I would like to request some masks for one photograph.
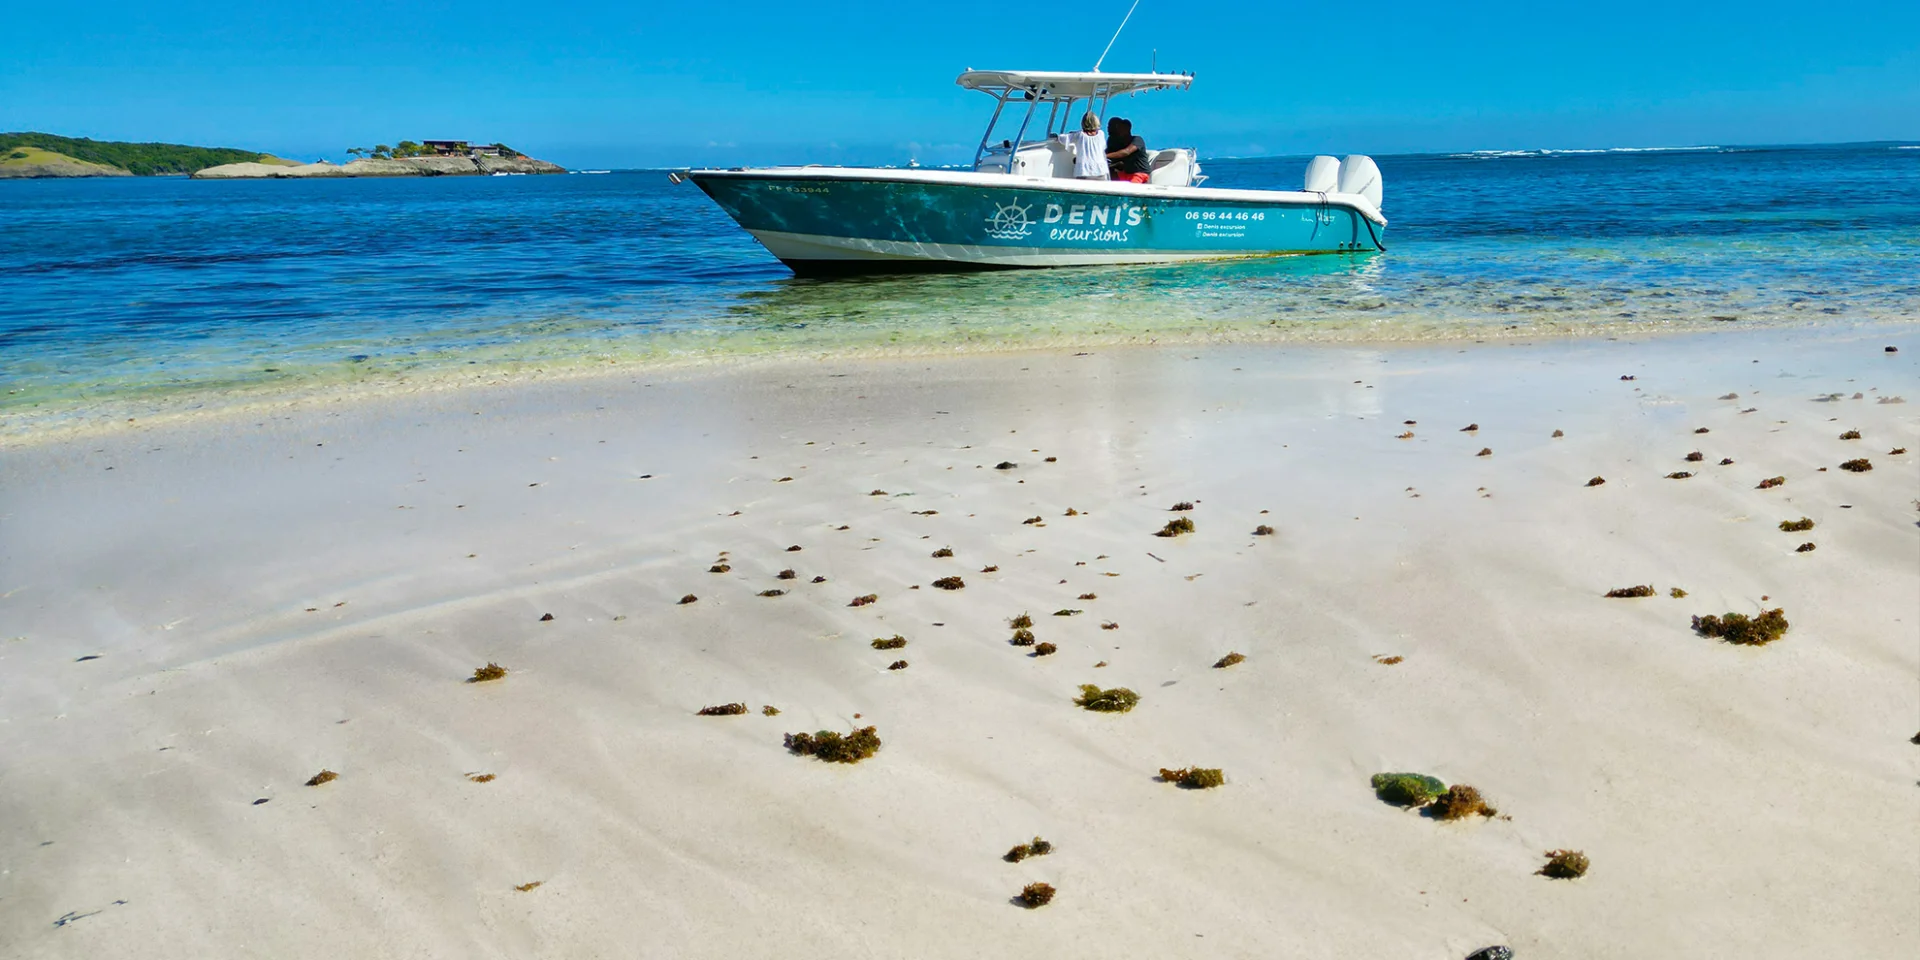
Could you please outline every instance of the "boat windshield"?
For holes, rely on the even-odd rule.
[[[1104,120],[1112,96],[1167,89],[1185,90],[1193,83],[1192,74],[1019,71],[968,71],[960,75],[956,82],[964,88],[984,92],[996,99],[996,106],[975,156],[976,167],[985,155],[1008,104],[1026,104],[1017,134],[1005,140],[1004,149],[1016,154],[1024,143],[1041,141],[1077,126],[1076,101],[1086,100],[1086,108]],[[1035,141],[1025,139],[1042,104],[1048,108],[1044,127]]]

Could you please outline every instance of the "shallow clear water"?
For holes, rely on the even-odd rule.
[[[779,353],[898,352],[1174,338],[1411,338],[1678,328],[1729,322],[1863,321],[1920,317],[1920,150],[1874,145],[1849,147],[1383,157],[1388,253],[1146,268],[1108,268],[839,281],[797,281],[694,189],[653,172],[543,177],[201,182],[170,178],[0,182],[0,413],[46,412],[167,394],[600,362]],[[1209,162],[1212,186],[1295,188],[1303,162],[1295,159]]]

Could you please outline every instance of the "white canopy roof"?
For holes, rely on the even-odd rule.
[[[957,83],[964,88],[996,94],[1006,91],[1027,92],[1043,99],[1083,98],[1164,89],[1186,89],[1194,79],[1188,74],[1024,71],[982,71],[970,70],[958,76]]]

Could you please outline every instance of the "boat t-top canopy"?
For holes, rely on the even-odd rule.
[[[985,71],[967,70],[956,81],[963,88],[985,92],[1002,99],[1008,98],[1063,101],[1094,98],[1164,89],[1186,89],[1193,81],[1192,74],[1071,72],[1039,71]]]

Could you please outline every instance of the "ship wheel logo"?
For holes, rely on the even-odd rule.
[[[987,219],[987,233],[991,238],[1012,240],[1027,238],[1033,225],[1028,216],[1031,206],[1022,207],[1012,201],[998,206]]]

